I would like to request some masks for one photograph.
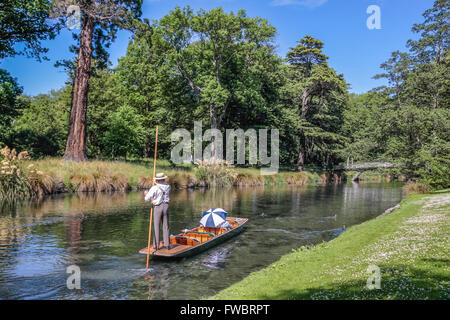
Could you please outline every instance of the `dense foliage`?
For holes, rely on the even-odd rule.
[[[50,19],[51,0],[1,0],[0,5],[0,58],[10,57],[21,54],[25,54],[30,57],[33,57],[39,60],[46,59],[45,54],[49,49],[41,46],[41,41],[54,38],[60,29],[61,25]],[[17,44],[23,45],[23,50],[17,50]]]
[[[4,142],[7,141],[11,134],[11,126],[16,118],[19,116],[24,106],[22,102],[21,96],[23,88],[18,85],[17,79],[13,78],[6,70],[0,69],[0,142]]]
[[[126,54],[114,69],[107,68],[105,63],[95,64],[90,82],[87,114],[86,151],[89,158],[150,157],[153,151],[154,128],[157,123],[160,127],[159,157],[169,158],[171,147],[170,133],[177,128],[185,128],[193,133],[194,121],[202,121],[204,129],[217,128],[223,131],[229,128],[280,128],[280,161],[282,165],[300,170],[310,166],[330,169],[336,164],[350,161],[389,161],[397,164],[396,172],[414,180],[419,179],[435,188],[449,187],[450,137],[449,1],[436,0],[434,6],[424,13],[424,23],[412,26],[418,38],[408,42],[409,52],[394,52],[381,67],[384,72],[374,77],[387,79],[388,85],[361,95],[350,94],[344,77],[328,65],[329,58],[323,52],[324,43],[308,35],[302,36],[295,47],[291,48],[283,60],[274,53],[275,28],[265,19],[248,17],[244,10],[234,13],[226,13],[221,8],[195,12],[188,8],[176,8],[158,21],[134,20],[129,28],[134,31]],[[19,150],[28,150],[33,157],[64,154],[73,90],[71,83],[59,91],[33,97],[23,97],[18,82],[2,69],[0,76],[1,115],[0,122],[0,140]]]
[[[412,31],[419,35],[418,40],[408,42],[409,52],[394,52],[388,60],[380,66],[384,72],[375,78],[387,78],[389,86],[378,88],[366,94],[352,98],[345,116],[345,133],[353,139],[344,152],[358,160],[387,160],[397,163],[399,172],[413,179],[420,178],[435,188],[444,188],[450,186],[450,161],[450,57],[449,46],[450,36],[449,9],[450,5],[449,1],[437,0],[433,8],[424,13],[425,23],[413,25]]]

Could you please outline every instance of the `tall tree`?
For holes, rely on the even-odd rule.
[[[184,78],[178,73],[172,64],[168,63],[166,53],[153,43],[154,30],[150,23],[145,18],[143,22],[136,21],[136,28],[135,35],[128,45],[127,54],[119,59],[119,63],[115,71],[116,79],[116,92],[121,98],[120,105],[128,105],[134,108],[136,112],[142,116],[143,125],[146,129],[141,149],[143,157],[152,157],[154,144],[153,145],[155,130],[148,130],[159,124],[159,140],[158,152],[163,156],[170,157],[171,138],[170,133],[176,128],[190,128],[195,118],[199,116],[195,111],[198,102],[194,97],[192,90],[186,83]]]
[[[427,176],[426,183],[436,186],[429,178],[437,173],[450,171],[448,157],[450,153],[450,94],[448,89],[450,81],[450,61],[449,44],[450,36],[449,11],[450,5],[449,1],[436,0],[432,8],[424,12],[424,23],[414,25],[412,31],[419,34],[418,40],[408,40],[409,53],[394,52],[389,60],[380,66],[385,72],[375,77],[388,79],[388,86],[379,88],[378,91],[356,98],[360,102],[366,102],[370,107],[370,113],[360,112],[365,129],[358,130],[350,129],[352,143],[346,148],[351,150],[360,158],[369,155],[375,158],[396,162],[399,172],[406,175],[410,179],[420,179]],[[350,107],[345,117],[353,122],[351,112],[356,108]],[[438,183],[442,187],[446,187],[447,183]],[[349,130],[350,123],[345,127]]]
[[[430,102],[431,107],[435,109],[439,107],[445,98],[448,104],[448,83],[446,77],[448,74],[448,59],[450,39],[450,29],[449,25],[450,17],[450,2],[447,0],[436,0],[432,8],[425,11],[423,15],[424,19],[423,23],[413,25],[412,31],[420,35],[419,40],[409,40],[407,43],[417,70],[414,81],[416,86],[429,92],[432,99]]]
[[[342,75],[338,75],[327,63],[328,57],[322,52],[323,46],[322,42],[308,35],[299,41],[297,46],[291,49],[287,54],[287,61],[289,65],[288,80],[284,90],[285,103],[298,107],[299,118],[297,126],[298,131],[299,143],[297,170],[303,170],[307,155],[311,155],[315,150],[319,150],[321,162],[326,165],[330,165],[331,155],[329,146],[338,147],[334,144],[343,139],[338,133],[342,120],[342,114],[346,101],[347,85]]]
[[[404,53],[396,51],[391,54],[391,58],[379,66],[386,72],[373,76],[374,79],[386,78],[388,81],[388,86],[378,88],[378,90],[383,89],[386,93],[395,98],[395,100],[397,107],[401,107],[405,102],[405,100],[408,96],[406,87],[406,83],[408,73],[411,69],[412,65],[411,57],[408,53]]]
[[[118,88],[116,77],[113,70],[106,68],[108,69],[96,70],[96,75],[91,77],[89,89],[89,107],[87,111],[86,120],[87,125],[86,132],[86,153],[88,157],[99,157],[107,155],[110,157],[111,153],[106,154],[103,137],[110,127],[110,117],[118,108],[124,104],[120,91]]]
[[[165,60],[175,71],[176,75],[181,75],[199,103],[201,108],[209,114],[210,129],[220,129],[226,116],[229,114],[230,106],[238,101],[253,98],[256,103],[261,96],[257,74],[258,70],[255,65],[263,67],[271,63],[276,65],[273,59],[273,47],[272,43],[276,30],[264,18],[248,18],[244,10],[239,10],[237,14],[224,12],[222,8],[218,8],[207,11],[201,10],[196,14],[188,7],[183,9],[177,8],[157,22],[154,28],[153,44],[164,52]],[[214,156],[214,137],[211,151]]]
[[[132,25],[131,21],[141,15],[141,10],[142,0],[79,0],[75,1],[65,0],[55,0],[55,15],[62,17],[66,16],[69,5],[73,4],[79,6],[81,13],[81,31],[79,39],[79,49],[73,83],[73,95],[69,125],[69,131],[67,140],[65,153],[63,159],[70,161],[83,161],[87,160],[86,151],[86,115],[88,103],[88,99],[89,85],[91,73],[91,60],[93,53],[93,49],[105,53],[103,41],[112,41],[115,37],[116,33],[119,28],[126,28]],[[93,48],[93,42],[96,35],[98,40]]]
[[[309,35],[307,35],[299,41],[297,46],[290,49],[286,56],[287,60],[295,69],[300,71],[305,78],[307,78],[311,75],[311,71],[314,65],[326,63],[328,58],[322,51],[324,43],[317,39],[316,39]]]

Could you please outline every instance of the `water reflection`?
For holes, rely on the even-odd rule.
[[[63,221],[66,233],[66,239],[67,243],[65,247],[68,248],[72,256],[71,263],[76,264],[78,260],[78,256],[77,256],[80,251],[81,242],[82,238],[82,222],[84,218],[83,213],[78,213],[74,212],[69,215],[68,218]]]
[[[231,253],[232,249],[232,246],[228,245],[229,246],[223,246],[219,247],[215,250],[212,250],[208,252],[204,259],[202,259],[202,265],[208,268],[217,270],[220,269],[224,269],[226,264],[227,258]]]
[[[0,298],[10,299],[194,299],[211,295],[276,260],[296,247],[326,241],[339,235],[347,227],[374,217],[401,200],[401,185],[391,184],[351,184],[312,187],[276,186],[206,190],[183,190],[171,193],[170,220],[170,230],[175,233],[184,228],[197,226],[202,212],[212,207],[222,207],[235,216],[250,218],[248,226],[242,234],[223,244],[194,257],[178,261],[152,260],[150,271],[144,270],[145,258],[137,253],[147,243],[149,203],[143,202],[143,192],[56,195],[41,200],[25,201],[0,205]],[[72,264],[78,264],[82,271],[82,290],[68,290],[66,286],[66,267]]]

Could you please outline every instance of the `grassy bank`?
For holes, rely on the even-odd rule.
[[[0,174],[0,192],[2,197],[26,197],[32,195],[41,195],[66,192],[88,192],[121,191],[133,189],[148,189],[152,183],[153,161],[132,162],[118,161],[89,161],[80,163],[63,161],[59,158],[50,158],[38,160],[31,160],[27,157],[20,159],[10,150],[3,149],[5,168]],[[262,176],[259,169],[243,168],[238,168],[228,165],[208,165],[204,164],[188,166],[174,167],[166,160],[159,160],[157,164],[157,172],[165,172],[168,176],[168,182],[176,189],[203,187],[230,186],[257,186],[269,184],[291,184],[300,185],[324,183],[333,181],[340,182],[340,178],[336,175],[311,173],[312,172],[280,172],[276,175]]]
[[[285,256],[265,269],[253,273],[243,280],[220,292],[212,299],[450,299],[449,281],[450,277],[449,259],[450,255],[450,189],[446,192],[424,195],[411,195],[402,201],[400,208],[391,213],[350,228],[335,240],[309,248],[300,248]],[[381,273],[381,289],[370,290],[366,288],[367,280],[370,275],[367,271],[369,265],[379,266]]]
[[[62,181],[64,185],[73,191],[105,191],[104,185],[115,185],[116,181],[120,183],[117,189],[123,189],[124,187],[141,189],[150,187],[152,182],[153,163],[139,164],[117,161],[93,161],[78,163],[61,161],[60,159],[46,159],[35,161],[28,161],[34,168],[54,179]],[[178,168],[171,167],[168,161],[163,160],[157,162],[157,172],[164,172],[168,177],[168,182],[176,188],[215,186],[222,186],[226,185],[235,186],[250,186],[277,183],[285,183],[303,185],[309,182],[319,182],[327,178],[316,174],[301,172],[284,172],[271,176],[261,176],[259,169],[244,169],[221,165],[211,166],[204,165]]]

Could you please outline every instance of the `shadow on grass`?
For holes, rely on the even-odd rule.
[[[435,270],[431,271],[418,268],[410,268],[404,265],[379,265],[381,272],[381,288],[371,290],[367,288],[367,281],[360,280],[340,281],[316,288],[294,289],[279,291],[272,295],[270,294],[260,295],[254,298],[265,300],[370,300],[374,299],[413,300],[421,300],[425,299],[442,300],[446,300],[450,298],[448,260],[425,259],[421,261],[433,262]],[[439,269],[436,268],[435,260],[439,263]],[[440,263],[445,263],[448,268],[444,268]]]
[[[444,265],[448,268],[450,268],[450,259],[441,259],[429,258],[425,258],[427,259],[422,259],[422,261],[431,263],[435,265]],[[450,273],[449,276],[450,278]]]

